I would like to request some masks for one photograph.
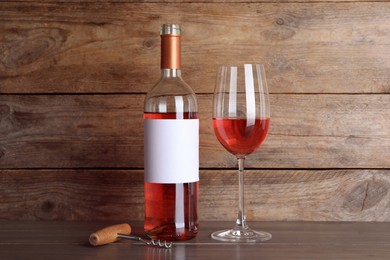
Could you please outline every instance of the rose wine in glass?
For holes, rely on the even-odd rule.
[[[259,119],[255,119],[255,123],[252,125],[248,125],[246,119],[239,119],[236,118],[232,119],[213,119],[213,125],[217,138],[224,147],[226,149],[233,154],[249,154],[253,152],[264,142],[268,132],[269,126],[269,118]]]
[[[239,207],[235,226],[231,229],[217,231],[211,234],[212,239],[228,242],[259,242],[271,239],[272,235],[268,232],[252,230],[246,223],[244,200],[244,162],[246,157],[253,152],[263,144],[266,138],[269,129],[270,121],[270,113],[269,96],[265,76],[264,67],[260,64],[243,64],[239,65],[226,65],[220,66],[217,73],[217,77],[213,101],[213,127],[217,138],[224,148],[232,154],[236,156],[238,163],[239,187]]]

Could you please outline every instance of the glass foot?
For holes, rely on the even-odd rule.
[[[217,231],[212,233],[211,236],[213,239],[226,242],[247,243],[253,243],[266,241],[271,239],[273,237],[270,233],[262,231],[256,231],[249,228],[242,229],[236,228],[233,229]]]

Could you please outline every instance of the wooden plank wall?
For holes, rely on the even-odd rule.
[[[144,94],[159,78],[159,26],[166,22],[175,22],[183,25],[183,73],[186,80],[198,93],[201,119],[200,143],[201,190],[199,211],[201,220],[235,220],[237,187],[235,159],[220,146],[213,134],[211,123],[211,102],[217,64],[231,61],[256,61],[265,64],[271,96],[272,115],[270,132],[266,143],[247,159],[246,188],[247,214],[248,220],[353,221],[390,221],[390,2],[352,1],[225,1],[211,0],[182,2],[176,1],[40,1],[9,1],[0,3],[0,220],[143,220],[143,138],[142,114]]]

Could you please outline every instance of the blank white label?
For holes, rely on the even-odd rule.
[[[186,183],[199,181],[199,119],[193,119],[177,120],[171,119],[144,119],[144,161],[145,181],[155,183]]]

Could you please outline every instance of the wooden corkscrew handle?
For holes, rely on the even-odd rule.
[[[131,232],[131,227],[129,224],[125,223],[123,224],[118,224],[106,227],[95,232],[90,235],[89,240],[90,244],[94,246],[104,245],[110,243],[114,242],[120,239],[117,235],[119,233],[125,234],[129,235]]]

